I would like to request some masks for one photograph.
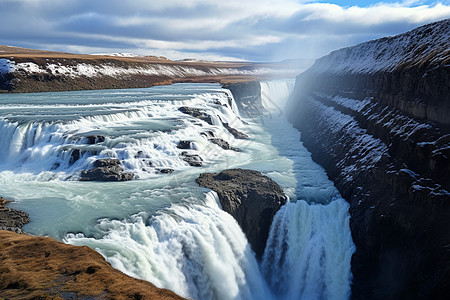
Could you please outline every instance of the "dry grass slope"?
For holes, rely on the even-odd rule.
[[[183,299],[170,291],[157,288],[149,282],[132,278],[111,267],[100,254],[85,246],[80,247],[64,244],[50,238],[21,235],[6,231],[0,231],[0,299]]]

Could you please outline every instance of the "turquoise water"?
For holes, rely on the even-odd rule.
[[[354,250],[348,223],[348,206],[328,179],[323,169],[312,161],[309,152],[301,145],[298,132],[283,118],[282,109],[293,86],[293,80],[261,83],[263,103],[268,110],[266,116],[250,119],[241,117],[230,92],[216,84],[181,84],[143,89],[0,95],[0,196],[17,200],[10,206],[29,212],[32,222],[23,228],[31,234],[51,236],[67,243],[89,246],[99,252],[116,268],[132,276],[144,279],[184,296],[196,299],[348,299],[350,289],[350,257]],[[291,200],[276,216],[263,261],[257,261],[244,235],[232,217],[220,210],[215,193],[197,186],[195,180],[202,172],[215,172],[236,167],[259,170],[277,181]],[[78,182],[81,171],[90,168],[97,158],[119,158],[127,172],[133,172],[138,179],[126,182]],[[178,111],[183,106],[198,108],[211,116],[213,125]],[[192,167],[182,159],[183,150],[203,157],[203,167]],[[221,149],[207,140],[211,132],[242,152]],[[250,136],[248,140],[235,139],[221,123],[226,123]],[[106,137],[103,142],[90,145],[87,136],[100,135]],[[191,141],[191,150],[178,149],[177,144],[182,140]],[[72,153],[78,149],[82,156],[74,163]],[[170,174],[160,174],[162,167],[175,170]],[[280,280],[280,273],[289,275]]]

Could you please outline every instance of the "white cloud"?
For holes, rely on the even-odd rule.
[[[131,1],[107,0],[0,0],[0,36],[6,43],[20,46],[83,52],[122,52],[130,52],[169,56],[171,58],[181,58],[180,55],[204,59],[213,57],[238,59],[263,60],[303,57],[310,58],[320,56],[337,48],[381,36],[397,34],[423,24],[445,18],[450,18],[450,1],[424,4],[430,1],[409,0],[392,3],[376,2],[372,5],[364,7],[353,6],[347,7],[314,1],[274,0],[171,0],[159,1],[137,0]]]

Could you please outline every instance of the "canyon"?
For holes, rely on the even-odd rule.
[[[323,166],[345,199],[350,202],[351,227],[353,239],[357,249],[352,261],[353,284],[352,289],[352,299],[444,299],[450,293],[449,252],[450,236],[450,93],[450,19],[426,25],[400,35],[376,40],[336,51],[316,61],[312,67],[297,77],[295,90],[290,103],[290,120],[301,133],[301,140],[312,154],[314,160]]]

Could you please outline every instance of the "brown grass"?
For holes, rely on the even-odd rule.
[[[96,299],[183,299],[170,291],[157,288],[149,282],[132,278],[112,268],[99,253],[85,246],[81,247],[63,244],[50,238],[21,235],[7,231],[0,231],[0,295],[7,299],[61,299],[69,297],[80,299],[87,297],[92,297]]]

